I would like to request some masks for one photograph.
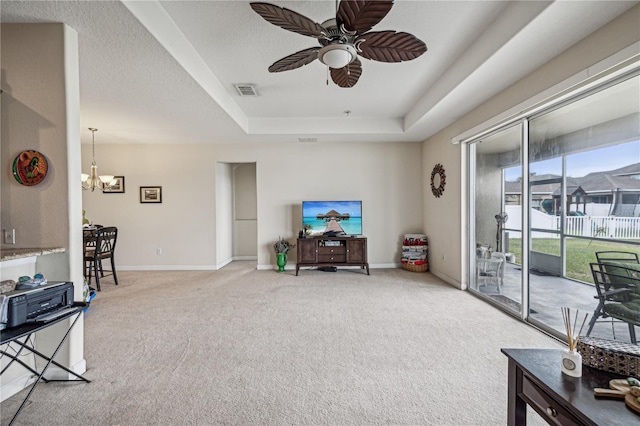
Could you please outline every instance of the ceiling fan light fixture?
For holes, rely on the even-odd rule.
[[[350,44],[331,44],[321,48],[318,54],[318,59],[324,64],[334,69],[339,69],[345,67],[357,58],[357,53],[355,47]]]

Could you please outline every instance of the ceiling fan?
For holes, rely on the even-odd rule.
[[[336,17],[319,24],[296,12],[269,3],[257,2],[250,3],[251,8],[267,21],[286,30],[317,39],[320,45],[297,52],[278,60],[267,69],[271,72],[279,72],[291,70],[307,65],[317,59],[329,67],[332,80],[337,85],[344,88],[353,87],[358,81],[362,72],[362,65],[358,57],[384,62],[397,62],[413,60],[428,50],[425,43],[411,34],[405,32],[387,31],[369,31],[388,14],[393,5],[393,0],[341,0],[337,9]]]

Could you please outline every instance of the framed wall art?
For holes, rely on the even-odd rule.
[[[18,183],[25,186],[32,186],[37,185],[43,181],[47,174],[48,170],[48,164],[46,159],[42,153],[34,150],[24,150],[15,159],[13,163],[13,174]]]
[[[162,203],[162,186],[140,186],[140,203]]]
[[[105,193],[124,193],[125,191],[125,180],[124,176],[114,176],[113,183],[107,187],[102,191]]]

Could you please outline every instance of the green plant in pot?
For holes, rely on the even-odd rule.
[[[284,268],[286,264],[287,260],[287,256],[289,249],[295,247],[295,245],[286,240],[281,237],[274,243],[274,249],[277,258],[278,272],[284,272],[285,270]]]
[[[82,209],[82,225],[90,225],[90,221],[85,217],[86,213],[86,210],[84,209]]]

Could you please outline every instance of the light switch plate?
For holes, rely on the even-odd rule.
[[[7,244],[15,244],[15,229],[5,229],[4,232],[4,243]]]

